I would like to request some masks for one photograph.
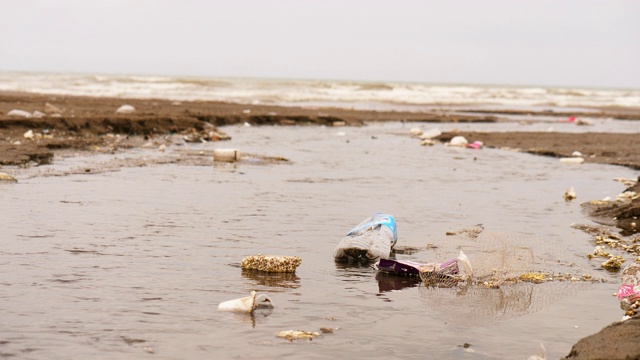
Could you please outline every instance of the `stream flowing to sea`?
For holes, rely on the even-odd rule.
[[[173,145],[162,154],[156,149],[137,149],[111,155],[58,157],[52,165],[14,171],[20,182],[0,186],[1,209],[0,286],[0,355],[28,359],[144,358],[155,359],[214,358],[353,358],[526,359],[544,345],[551,360],[568,354],[573,343],[623,316],[615,296],[620,276],[602,271],[599,260],[587,260],[594,247],[589,235],[570,226],[575,223],[593,225],[581,212],[579,202],[616,196],[624,188],[612,178],[636,178],[638,173],[622,167],[593,164],[561,164],[557,159],[495,149],[475,150],[438,145],[424,148],[408,131],[423,124],[377,123],[362,127],[329,127],[233,126],[221,128],[233,138],[227,142]],[[468,238],[445,235],[482,224],[482,238],[529,246],[549,270],[592,275],[603,282],[534,284],[500,289],[476,289],[465,294],[452,289],[430,289],[411,279],[382,276],[371,267],[337,265],[332,258],[333,248],[349,230],[376,211],[394,215],[398,225],[398,248],[408,250],[395,255],[402,260],[445,261],[464,249],[473,264],[476,246]],[[246,158],[234,164],[193,163],[126,166],[115,171],[99,171],[104,162],[114,158],[137,165],[158,157],[181,156],[181,150],[207,154],[215,148],[238,148],[242,152],[287,158],[287,163],[266,163]],[[271,275],[244,272],[239,265],[244,256],[259,254],[298,255],[303,261],[295,274]],[[217,312],[219,302],[249,295],[252,290],[270,295],[275,309],[250,315]],[[319,331],[320,327],[334,330],[311,341],[288,341],[274,336],[281,330]],[[579,199],[566,203],[561,194],[572,185]],[[47,176],[79,168],[93,171],[59,176]],[[514,124],[487,124],[500,130]]]

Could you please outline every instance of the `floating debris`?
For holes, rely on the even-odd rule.
[[[256,295],[256,291],[252,291],[250,296],[227,301],[220,303],[218,307],[218,311],[240,312],[247,313],[251,313],[257,309],[267,309],[274,308],[270,298],[264,294]]]
[[[286,339],[290,341],[299,340],[299,339],[312,340],[317,337],[321,335],[319,332],[310,332],[298,330],[289,330],[285,331],[282,331],[276,334],[277,337]]]
[[[565,200],[566,201],[570,201],[576,198],[577,196],[575,191],[573,187],[568,188],[563,195],[563,197]]]
[[[235,149],[215,149],[213,155],[213,160],[217,162],[235,162],[241,159],[241,154],[239,150]]]
[[[0,172],[0,182],[17,182],[17,179],[10,175],[2,172]]]
[[[248,256],[243,259],[240,266],[244,269],[251,269],[269,272],[295,272],[297,267],[301,264],[301,258],[294,256],[287,256],[265,255],[258,254],[254,256]]]

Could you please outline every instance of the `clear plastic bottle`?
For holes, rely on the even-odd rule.
[[[397,240],[397,234],[396,223],[394,217],[388,214],[377,213],[368,218],[348,232],[346,236],[339,243],[334,251],[334,259],[339,260],[373,261],[380,258],[385,259],[389,258],[391,251]]]

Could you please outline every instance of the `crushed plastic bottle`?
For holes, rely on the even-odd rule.
[[[334,250],[334,259],[339,260],[372,261],[380,258],[385,259],[389,258],[392,249],[395,245],[397,241],[397,232],[395,218],[391,215],[380,213],[376,213],[349,231],[345,237],[340,242]]]

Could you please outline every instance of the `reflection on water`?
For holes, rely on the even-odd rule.
[[[422,282],[419,277],[413,276],[390,275],[383,272],[378,272],[375,277],[378,283],[378,288],[381,293],[392,291],[395,291],[418,286]]]
[[[576,294],[578,290],[582,289],[591,284],[565,281],[563,282],[551,282],[538,284],[523,282],[503,285],[497,288],[489,288],[481,286],[475,286],[447,288],[420,286],[420,297],[424,304],[437,310],[437,314],[443,314],[448,318],[453,317],[467,321],[472,320],[481,322],[491,318],[502,318],[515,317],[539,311],[546,306],[565,297]]]
[[[256,284],[268,287],[278,287],[295,289],[300,287],[300,278],[295,273],[287,272],[275,273],[277,272],[268,272],[250,269],[242,269],[242,277],[253,280]]]

